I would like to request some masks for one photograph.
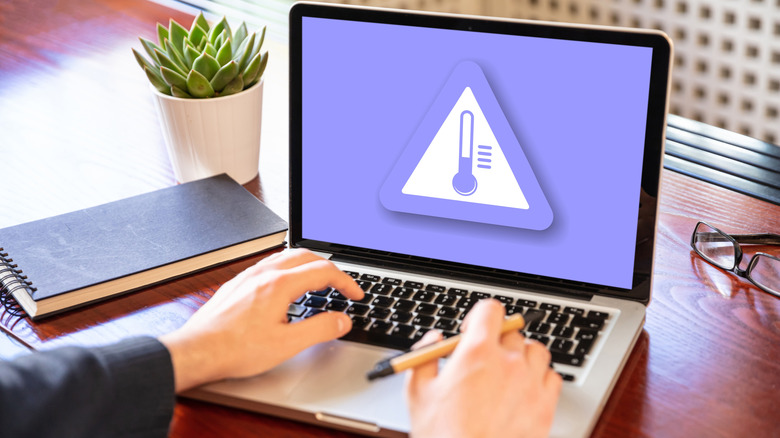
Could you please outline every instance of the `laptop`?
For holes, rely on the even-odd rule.
[[[663,32],[298,2],[290,10],[290,245],[319,252],[355,278],[367,295],[356,303],[333,290],[311,291],[289,306],[291,322],[324,311],[343,311],[353,318],[353,331],[342,339],[314,347],[259,377],[213,383],[188,393],[189,397],[372,436],[406,436],[410,427],[403,391],[404,374],[368,382],[365,375],[379,361],[410,347],[426,330],[437,329],[452,337],[475,301],[490,297],[505,303],[507,314],[521,313],[534,322],[524,329],[525,335],[543,342],[551,350],[554,369],[565,378],[551,433],[555,437],[589,436],[642,329],[651,293],[656,216],[670,79],[671,43]]]

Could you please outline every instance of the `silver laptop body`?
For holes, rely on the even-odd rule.
[[[602,315],[597,337],[584,355],[559,353],[554,369],[566,377],[551,434],[557,437],[589,436],[641,331],[650,298],[657,203],[670,74],[671,42],[660,32],[307,3],[297,3],[290,11],[290,246],[312,249],[363,281],[367,290],[386,281],[395,289],[410,285],[431,290],[432,304],[452,293],[499,297],[513,310],[527,312],[532,302],[547,322],[558,312],[571,319]],[[253,378],[218,382],[188,392],[188,397],[373,436],[406,436],[410,422],[403,394],[403,374],[368,382],[365,375],[377,363],[413,342],[415,334],[392,348],[382,346],[388,335],[372,333],[372,326],[391,334],[400,323],[388,318],[366,316],[367,329],[310,349],[265,374]],[[548,348],[561,346],[550,332],[526,334],[549,338]],[[305,295],[296,306],[304,312],[308,301]],[[587,333],[585,325],[577,325],[573,333]],[[416,332],[415,319],[405,322]]]

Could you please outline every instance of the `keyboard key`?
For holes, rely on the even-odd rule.
[[[593,340],[580,340],[574,350],[574,354],[583,356],[588,354],[593,346],[594,342]]]
[[[390,315],[391,311],[389,308],[379,307],[375,307],[369,311],[368,316],[379,320],[384,320]]]
[[[440,318],[435,324],[434,328],[444,331],[454,332],[458,325],[458,322],[452,319],[446,318]]]
[[[345,273],[349,275],[354,279],[358,279],[360,275],[359,273],[352,271],[344,271]]]
[[[528,331],[541,334],[547,334],[550,332],[551,328],[552,327],[548,324],[543,322],[534,322],[528,326]]]
[[[570,326],[558,325],[552,330],[552,335],[559,338],[563,338],[570,339],[574,333],[574,329]]]
[[[458,334],[457,332],[453,332],[446,331],[441,333],[444,339],[449,338],[455,336],[459,335]]]
[[[329,311],[334,311],[341,312],[345,310],[349,307],[349,303],[346,301],[341,300],[333,299],[326,305],[325,309]]]
[[[428,284],[425,288],[426,291],[438,293],[442,293],[447,289],[443,286],[431,284]]]
[[[421,303],[417,306],[416,310],[418,314],[428,315],[432,315],[438,311],[438,306],[434,304],[425,303]]]
[[[541,334],[535,333],[531,333],[528,337],[531,339],[537,340],[538,341],[544,345],[547,346],[550,340],[551,339],[547,336]]]
[[[297,298],[293,303],[296,304],[301,304],[307,299],[307,295],[304,294]]]
[[[580,328],[575,337],[577,339],[581,341],[585,340],[586,341],[594,341],[598,335],[597,331],[584,328]]]
[[[457,296],[453,295],[443,294],[441,294],[436,297],[434,303],[446,306],[452,306],[457,302],[458,298]]]
[[[546,312],[536,309],[529,309],[523,314],[524,320],[525,318],[526,325],[530,325],[535,322],[539,322],[543,321],[546,315]]]
[[[327,305],[328,301],[326,298],[315,296],[311,296],[305,301],[303,305],[310,308],[319,308],[319,309],[323,308]]]
[[[391,330],[391,335],[400,337],[404,338],[408,338],[413,333],[415,329],[413,326],[402,324],[398,324]]]
[[[381,283],[376,283],[371,289],[371,293],[379,295],[387,295],[391,293],[393,289],[394,288],[390,285]]]
[[[317,291],[309,291],[309,295],[312,296],[310,295],[321,297],[325,297],[329,295],[333,290],[332,288],[328,287],[327,288]]]
[[[304,316],[304,318],[308,318],[323,312],[325,311],[322,309],[316,309],[312,308],[311,310],[310,308]]]
[[[565,313],[577,315],[583,315],[585,310],[581,308],[569,307],[568,306],[564,308],[563,312]]]
[[[354,316],[350,319],[352,319],[352,330],[362,330],[368,326],[372,319],[361,316]]]
[[[405,287],[410,287],[416,289],[421,289],[423,286],[423,284],[419,282],[411,281],[407,281],[403,283]]]
[[[543,310],[547,310],[555,312],[557,312],[560,310],[560,306],[555,304],[545,303],[543,303],[538,307]]]
[[[410,312],[414,309],[417,304],[416,302],[408,300],[400,299],[393,305],[393,308],[399,311]]]
[[[562,364],[574,366],[581,366],[584,360],[583,356],[558,352],[554,351],[551,351],[551,362]]]
[[[369,306],[362,304],[354,303],[345,311],[349,314],[354,315],[365,316],[371,308]]]
[[[372,282],[377,282],[381,279],[378,276],[369,274],[364,274],[360,276],[361,281],[362,280],[364,280]]]
[[[428,303],[434,300],[435,296],[435,294],[431,292],[423,291],[419,291],[414,295],[413,299],[416,301],[424,302]]]
[[[511,315],[516,314],[516,313],[523,314],[523,308],[519,306],[511,305],[507,305],[505,306],[506,310],[506,314],[507,316]]]
[[[571,382],[575,380],[575,376],[570,374],[564,373],[558,373],[562,378],[563,381],[566,381]]]
[[[362,291],[368,291],[372,285],[372,283],[364,280],[357,280],[356,282],[360,288],[364,290]]]
[[[526,307],[532,308],[536,308],[537,306],[537,302],[532,300],[521,299],[517,299],[516,305]]]
[[[374,297],[373,295],[369,293],[365,293],[363,298],[359,300],[353,300],[354,303],[367,304],[371,303]]]
[[[396,302],[395,298],[384,296],[378,296],[373,300],[372,305],[376,307],[390,307]]]
[[[348,298],[339,292],[334,290],[330,295],[330,298],[335,299],[343,300],[347,300]]]
[[[491,294],[482,292],[472,292],[470,296],[470,297],[475,299],[478,300],[489,298],[491,297]]]
[[[447,294],[459,296],[464,297],[464,296],[468,296],[469,292],[469,291],[464,289],[458,288],[450,288],[447,292]]]
[[[390,321],[401,323],[406,323],[410,321],[413,317],[414,316],[412,313],[404,311],[396,311],[392,313],[390,317]]]
[[[435,320],[436,319],[432,316],[424,315],[418,315],[413,319],[412,323],[415,325],[423,327],[430,327],[434,324]]]
[[[560,325],[564,325],[569,321],[570,315],[568,314],[555,312],[551,312],[548,316],[546,322]]]
[[[291,316],[298,317],[302,316],[307,309],[303,306],[296,304],[291,303],[288,307],[287,315]]]
[[[437,316],[445,318],[455,318],[459,315],[460,311],[459,309],[451,307],[442,307],[437,311],[436,316]]]
[[[575,315],[571,321],[571,325],[579,327],[582,327],[593,330],[601,330],[604,324],[604,320],[595,318],[587,318],[579,315]]]
[[[415,294],[416,290],[411,288],[403,287],[396,287],[391,294],[393,297],[406,299],[410,298]]]
[[[588,313],[588,318],[595,319],[599,319],[604,320],[608,318],[610,314],[606,312],[594,311],[593,310]]]
[[[509,305],[513,304],[514,300],[513,298],[505,296],[499,295],[495,295],[497,296],[493,297],[504,304],[508,304]]]
[[[456,306],[462,308],[471,308],[476,302],[476,300],[472,298],[468,297],[463,297],[457,302]]]
[[[400,286],[402,283],[403,282],[399,279],[389,277],[385,277],[382,281],[382,283],[389,284],[395,286]]]
[[[568,353],[571,349],[573,345],[572,341],[565,339],[561,339],[559,338],[554,340],[550,346],[550,350],[559,352]]]
[[[370,332],[377,333],[387,334],[394,324],[384,321],[374,321],[368,329]]]

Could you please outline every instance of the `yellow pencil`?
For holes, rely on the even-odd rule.
[[[367,375],[368,380],[372,380],[394,374],[449,355],[453,352],[460,340],[462,335],[457,335],[406,353],[401,354],[379,362],[375,366]],[[525,321],[520,314],[514,314],[504,320],[501,330],[502,334],[514,330],[521,330],[525,325]]]

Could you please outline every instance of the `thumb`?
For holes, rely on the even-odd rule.
[[[406,395],[410,402],[414,401],[425,387],[438,375],[438,360],[432,360],[409,370],[406,381]],[[433,330],[426,333],[412,348],[413,350],[442,340],[442,334],[437,331]]]
[[[324,312],[306,319],[289,325],[290,342],[296,344],[298,350],[302,350],[316,344],[336,339],[344,335],[349,332],[352,326],[352,322],[349,316],[345,314],[337,312]]]

